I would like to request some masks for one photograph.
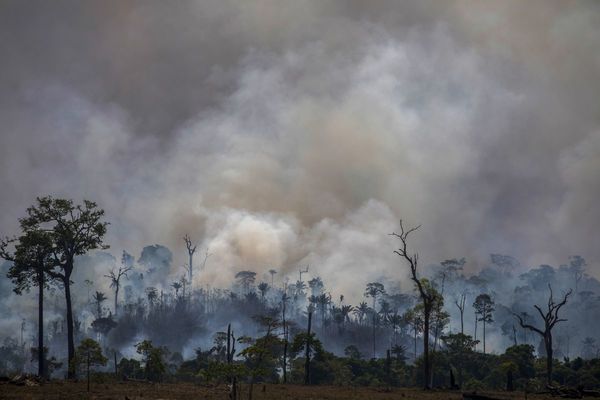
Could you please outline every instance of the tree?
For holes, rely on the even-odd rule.
[[[585,268],[587,264],[584,258],[578,255],[574,255],[569,257],[570,271],[573,275],[575,286],[575,292],[577,295],[580,281],[581,281],[585,273]]]
[[[268,316],[258,316],[253,318],[265,332],[264,336],[257,338],[255,341],[248,337],[242,337],[237,341],[249,345],[238,354],[245,358],[246,364],[250,373],[249,398],[251,400],[253,395],[253,387],[257,377],[265,377],[269,375],[270,367],[276,366],[276,361],[280,353],[282,345],[282,341],[274,332],[281,327],[280,321],[276,318]]]
[[[494,302],[491,297],[487,294],[481,294],[477,296],[473,305],[475,312],[479,316],[478,320],[483,322],[483,352],[486,353],[486,323],[490,323],[493,322],[492,313],[495,309],[494,306]]]
[[[349,318],[350,313],[354,311],[354,307],[351,305],[342,305],[340,308],[340,312],[342,316],[343,320],[343,323],[344,327],[347,321],[348,321],[350,317]]]
[[[245,294],[248,294],[250,290],[250,285],[254,284],[256,276],[256,272],[250,271],[241,271],[237,273],[236,273],[235,277],[239,282],[243,289]]]
[[[171,286],[175,291],[175,295],[177,299],[179,296],[178,294],[180,289],[182,288],[182,284],[178,281],[176,281],[172,283]]]
[[[198,244],[193,244],[191,239],[189,235],[185,234],[183,238],[184,241],[187,249],[189,262],[186,268],[188,272],[189,277],[189,281],[192,282],[193,274],[193,257],[196,251],[197,245]]]
[[[162,377],[166,370],[164,358],[167,352],[165,349],[159,347],[155,347],[150,340],[145,340],[136,344],[136,352],[144,357],[143,361],[145,374],[147,379],[154,382],[162,380]]]
[[[417,358],[417,339],[418,333],[422,332],[423,328],[423,323],[422,314],[419,307],[415,306],[415,308],[405,311],[402,317],[407,324],[412,326],[413,331],[414,335],[414,357],[415,363]]]
[[[118,309],[118,295],[121,284],[121,277],[127,277],[127,273],[133,269],[132,260],[134,258],[125,251],[124,250],[121,261],[121,265],[117,271],[113,269],[105,277],[109,278],[111,281],[110,287],[115,289],[114,307],[115,315],[117,315]]]
[[[390,314],[386,317],[386,321],[392,329],[394,341],[394,345],[397,345],[397,331],[399,326],[403,323],[403,319],[401,315],[394,313],[395,314]]]
[[[98,319],[102,318],[102,303],[107,300],[107,298],[104,293],[97,291],[93,297],[94,302],[96,303],[97,311],[97,317]]]
[[[479,341],[473,339],[470,335],[466,335],[462,333],[458,333],[456,334],[449,334],[441,337],[441,339],[445,345],[445,350],[448,354],[451,365],[457,368],[458,372],[459,385],[462,386],[463,380],[463,371],[467,364],[470,353],[472,353],[478,342]]]
[[[550,292],[546,311],[542,311],[542,308],[538,305],[534,305],[534,307],[538,312],[542,319],[544,324],[544,328],[539,328],[529,324],[524,321],[520,314],[514,313],[513,314],[518,320],[522,328],[525,328],[534,332],[541,336],[544,342],[546,353],[546,361],[547,383],[549,386],[552,381],[553,359],[553,353],[552,330],[557,323],[566,321],[568,320],[559,318],[558,314],[560,310],[567,302],[569,297],[572,293],[571,289],[563,295],[562,301],[554,302],[552,289],[550,284],[548,284],[549,292]]]
[[[53,270],[54,266],[51,237],[48,233],[37,230],[31,230],[24,233],[18,240],[14,253],[10,253],[7,249],[9,243],[13,241],[8,239],[0,241],[0,257],[13,263],[9,270],[7,275],[14,285],[13,291],[20,296],[24,291],[28,292],[32,286],[38,286],[38,376],[42,378],[47,376],[45,365],[44,344],[44,291],[54,279],[49,273]]]
[[[369,308],[366,302],[361,302],[354,310],[353,312],[356,316],[358,320],[359,324],[363,325],[362,324],[363,320],[369,309]]]
[[[385,293],[385,289],[383,284],[376,282],[372,282],[367,284],[364,295],[367,297],[371,297],[373,300],[372,327],[372,335],[373,355],[374,359],[376,356],[376,341],[375,326],[377,315],[375,308],[377,298]]]
[[[464,334],[464,314],[466,299],[466,295],[467,295],[466,291],[463,291],[458,299],[455,299],[455,304],[459,310],[460,314],[461,330],[461,334]]]
[[[154,287],[147,287],[145,291],[146,293],[150,309],[152,310],[156,301],[158,298],[158,290]]]
[[[258,289],[261,294],[261,297],[263,301],[268,290],[269,290],[269,286],[266,282],[262,282],[258,285]]]
[[[432,286],[426,284],[426,280],[419,279],[417,274],[418,266],[418,253],[409,254],[407,247],[409,235],[421,227],[418,226],[405,230],[401,219],[400,221],[400,233],[394,233],[390,234],[400,240],[400,247],[393,251],[406,261],[409,265],[411,273],[411,279],[414,283],[418,291],[423,308],[423,331],[424,351],[423,355],[424,359],[424,387],[426,390],[431,388],[431,361],[429,355],[429,334],[431,313],[435,304],[436,298],[436,293]]]
[[[309,385],[311,381],[311,357],[313,353],[319,354],[323,354],[323,348],[321,342],[316,338],[316,334],[311,329],[312,313],[309,309],[307,331],[299,333],[295,336],[291,348],[291,352],[296,355],[304,351],[304,384]]]
[[[271,286],[274,286],[274,275],[278,273],[277,272],[275,269],[271,269],[268,271],[271,276]]]
[[[48,272],[52,277],[61,281],[64,289],[66,304],[68,355],[69,364],[68,377],[74,379],[75,373],[72,362],[75,356],[74,333],[74,323],[71,296],[71,275],[73,271],[75,257],[84,254],[93,249],[107,249],[103,242],[103,238],[106,232],[108,223],[102,221],[104,211],[98,208],[96,203],[84,199],[83,205],[74,205],[73,200],[57,199],[48,196],[37,199],[37,204],[27,208],[27,216],[21,220],[21,226],[27,230],[39,230],[49,234],[53,244],[53,256],[55,265],[59,268],[61,272]]]
[[[373,300],[373,309],[375,309],[376,301],[378,297],[384,294],[385,294],[385,288],[383,284],[376,282],[372,282],[367,284],[364,294],[365,297],[371,297]]]
[[[108,360],[102,353],[102,350],[99,343],[87,337],[86,339],[82,340],[76,350],[76,354],[75,361],[76,365],[86,365],[87,383],[87,391],[90,392],[90,370],[92,366],[105,366]]]

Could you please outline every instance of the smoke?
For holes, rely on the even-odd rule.
[[[90,3],[64,1],[49,3],[4,2],[0,16],[0,50],[4,64],[0,80],[0,183],[2,187],[0,231],[8,235],[17,232],[17,219],[37,196],[46,194],[98,201],[111,223],[107,240],[117,258],[123,248],[137,255],[146,244],[163,243],[173,251],[172,276],[181,275],[186,256],[182,238],[185,233],[200,242],[196,266],[209,251],[205,270],[196,275],[195,285],[226,286],[238,270],[251,269],[263,280],[271,267],[295,281],[298,267],[310,264],[310,272],[355,301],[362,295],[362,283],[377,279],[400,280],[407,290],[406,269],[392,252],[396,243],[389,235],[402,217],[407,225],[423,224],[411,243],[425,265],[453,257],[467,257],[469,270],[478,270],[493,252],[515,255],[526,266],[563,263],[569,254],[583,254],[593,275],[598,272],[598,183],[600,134],[597,98],[600,82],[600,28],[598,4],[591,2],[409,2],[401,4],[382,2],[176,2],[129,1]],[[101,282],[105,269],[95,272],[95,281]]]

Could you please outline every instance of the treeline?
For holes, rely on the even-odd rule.
[[[594,322],[581,322],[600,309],[599,282],[585,273],[586,260],[576,255],[558,269],[545,265],[515,277],[520,267],[514,258],[495,254],[491,256],[492,266],[468,277],[463,271],[466,259],[448,259],[433,268],[422,269],[418,255],[410,251],[409,239],[418,229],[401,227],[393,236],[397,241],[398,268],[407,270],[416,291],[406,294],[381,282],[367,282],[362,303],[349,304],[342,294],[334,299],[325,283],[315,274],[308,280],[309,267],[299,269],[296,283],[278,277],[279,271],[273,268],[261,280],[253,270],[238,270],[231,289],[201,289],[193,284],[194,277],[211,256],[207,249],[200,253],[190,235],[183,236],[188,262],[180,279],[172,279],[172,252],[162,245],[147,246],[137,258],[124,251],[118,262],[105,251],[104,237],[108,225],[96,203],[86,201],[80,206],[69,200],[44,197],[26,211],[26,217],[20,219],[21,233],[0,243],[0,256],[9,262],[7,275],[17,295],[35,289],[38,300],[37,346],[28,347],[23,338],[7,337],[0,349],[0,372],[6,374],[24,370],[27,365],[37,365],[39,377],[64,376],[71,378],[98,367],[97,378],[117,375],[122,378],[152,380],[191,380],[204,383],[228,382],[234,388],[240,383],[272,382],[380,386],[401,386],[526,389],[535,390],[552,383],[598,387],[600,380]],[[44,323],[44,304],[54,299],[53,313],[62,312],[64,317]],[[72,289],[87,294],[87,301],[72,304]],[[98,279],[106,280],[112,292],[99,290]],[[498,339],[508,343],[502,354],[498,354]],[[105,269],[101,274],[88,274],[99,268]],[[194,266],[194,257],[201,254],[200,262]]]

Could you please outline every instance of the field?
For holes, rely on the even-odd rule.
[[[168,384],[154,384],[123,382],[104,384],[92,384],[91,390],[88,395],[85,382],[69,383],[58,381],[47,383],[43,386],[17,386],[6,384],[0,386],[0,399],[65,399],[117,399],[121,400],[160,399],[198,399],[217,400],[228,399],[228,389],[224,385],[217,387],[209,388],[186,383]],[[440,400],[462,399],[462,392],[437,391],[425,392],[418,389],[397,388],[390,391],[383,389],[324,386],[266,385],[255,385],[253,400],[264,400],[326,399],[330,400],[343,399],[403,400],[422,399]],[[549,399],[549,396],[527,395],[521,392],[507,393],[481,392],[489,396],[500,399]],[[243,386],[240,399],[248,399],[247,386]]]

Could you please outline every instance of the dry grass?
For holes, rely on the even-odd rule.
[[[125,382],[119,382],[107,384],[92,384],[91,393],[87,393],[85,383],[50,382],[43,386],[31,387],[20,387],[12,385],[0,385],[0,399],[45,399],[49,400],[92,399],[117,399],[121,400],[160,399],[215,399],[223,400],[228,399],[228,391],[226,386],[221,386],[214,388],[209,388],[186,383],[168,384],[152,384]],[[390,400],[394,399],[411,400],[416,399],[445,400],[462,399],[462,393],[458,392],[436,391],[427,392],[417,389],[400,388],[389,391],[382,389],[323,386],[269,385],[255,385],[254,400],[265,400],[328,399],[333,400],[349,399]],[[551,397],[530,395],[526,397],[524,393],[517,392],[513,393],[485,393],[500,399],[546,399]],[[243,386],[241,400],[247,399],[247,386]]]

